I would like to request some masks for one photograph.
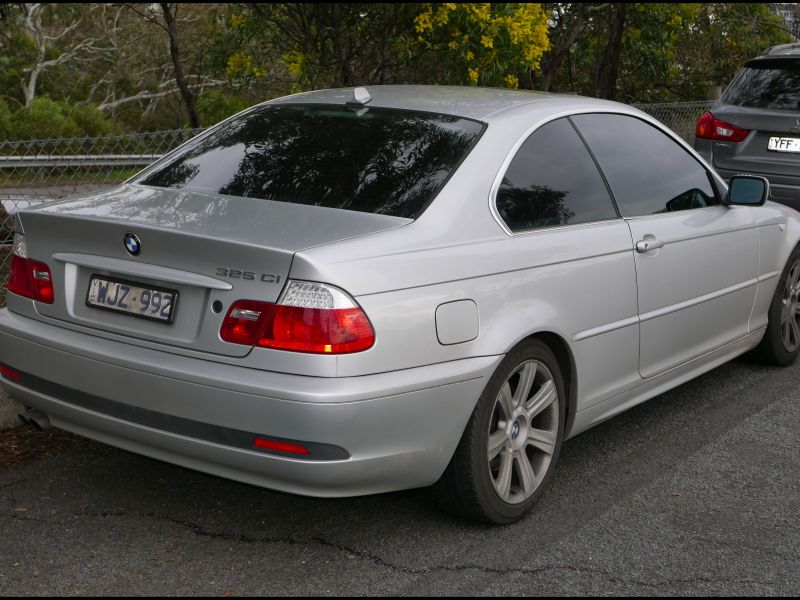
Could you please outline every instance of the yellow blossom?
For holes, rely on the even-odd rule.
[[[477,83],[478,79],[478,73],[477,69],[469,68],[468,73],[469,78],[473,83]]]
[[[433,24],[431,16],[431,9],[430,5],[425,5],[428,7],[422,11],[420,14],[416,16],[414,20],[415,26],[415,30],[419,33],[423,33],[426,31],[431,31],[433,28]]]

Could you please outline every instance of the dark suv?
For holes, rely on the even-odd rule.
[[[761,175],[770,181],[770,199],[800,210],[800,44],[785,44],[768,48],[760,56],[748,61],[731,82],[717,104],[697,120],[694,148],[727,180],[734,175],[742,173]]]

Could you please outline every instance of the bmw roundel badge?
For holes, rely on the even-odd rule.
[[[126,233],[124,239],[124,243],[125,247],[129,254],[133,256],[139,256],[141,249],[141,243],[139,239],[135,234],[131,233]]]

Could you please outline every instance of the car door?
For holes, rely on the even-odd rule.
[[[736,340],[748,333],[749,319],[755,299],[759,258],[758,235],[751,210],[746,207],[728,207],[723,204],[707,170],[675,140],[655,126],[634,116],[617,114],[587,114],[573,117],[574,122],[592,150],[609,184],[619,209],[631,230],[637,278],[640,327],[639,371],[643,378],[653,377]]]
[[[496,194],[495,215],[510,235],[505,251],[514,256],[503,268],[509,270],[507,289],[503,291],[503,314],[513,316],[514,336],[537,328],[539,324],[568,338],[580,381],[577,402],[578,410],[607,399],[642,382],[637,367],[639,338],[636,308],[636,276],[629,229],[618,213],[597,165],[574,127],[567,118],[559,118],[540,126],[522,143],[499,182]]]

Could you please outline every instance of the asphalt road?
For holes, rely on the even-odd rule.
[[[800,364],[785,370],[755,366],[739,359],[566,442],[554,482],[532,513],[515,525],[491,528],[456,520],[439,513],[424,490],[342,500],[317,500],[277,493],[200,474],[87,441],[48,449],[50,456],[0,465],[0,595],[757,595],[798,595],[800,584]]]

